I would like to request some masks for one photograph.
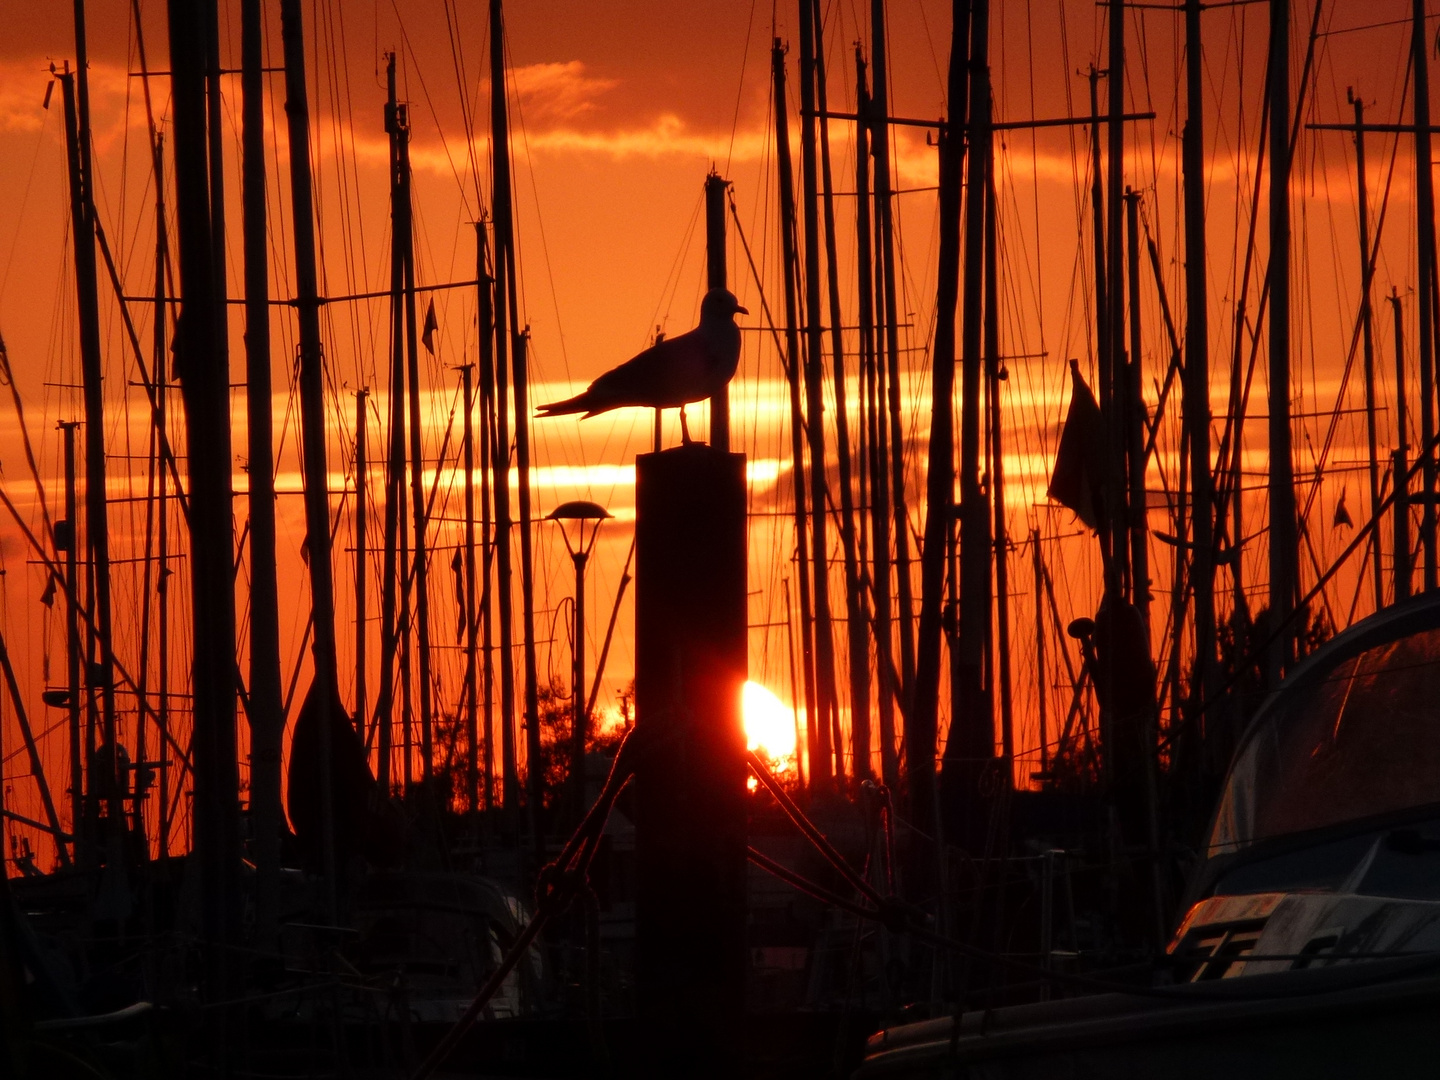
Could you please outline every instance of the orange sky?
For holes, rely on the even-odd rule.
[[[648,343],[657,325],[674,334],[693,324],[704,284],[701,182],[712,164],[729,177],[772,313],[782,314],[769,107],[771,34],[791,39],[793,12],[737,2],[617,3],[528,0],[508,10],[523,305],[535,344],[536,401],[563,395]],[[460,104],[467,94],[478,109],[479,189],[489,201],[487,42],[479,5],[461,5],[452,40],[445,3],[369,4],[305,4],[325,293],[385,289],[388,253],[382,53],[396,49],[413,128],[420,280],[425,284],[473,277],[476,198]],[[72,26],[63,4],[40,15],[11,4],[0,11],[0,324],[53,502],[59,458],[55,421],[78,416],[76,338],[59,95],[42,111],[49,65],[74,58]],[[1010,132],[999,142],[1004,268],[1002,348],[1012,359],[1005,400],[1013,450],[1010,536],[1018,542],[1034,527],[1075,533],[1070,514],[1042,507],[1044,481],[1067,394],[1065,358],[1089,362],[1087,129]],[[1353,152],[1346,136],[1306,132],[1296,159],[1296,411],[1331,409],[1357,303]],[[1236,276],[1253,177],[1266,28],[1262,5],[1205,15],[1214,401],[1223,409]],[[154,235],[144,109],[128,3],[95,0],[88,11],[101,218],[131,292],[148,292]],[[592,573],[592,663],[628,549],[633,454],[649,447],[649,415],[625,413],[602,420],[537,422],[537,516],[567,497],[595,498],[618,515],[602,533]],[[1169,304],[1184,319],[1179,210],[1180,20],[1167,12],[1131,13],[1128,107],[1158,115],[1131,128],[1128,181],[1144,192],[1145,219],[1159,246]],[[1001,120],[1088,112],[1084,67],[1103,62],[1104,18],[1091,3],[995,3],[992,68]],[[372,387],[371,458],[382,445],[388,306],[379,303],[327,307],[324,327],[332,388],[341,649],[351,642],[349,467],[354,388]],[[916,127],[895,134],[905,309],[907,439],[924,446],[935,249],[934,153]],[[753,508],[784,511],[789,495],[788,439],[779,368],[750,271],[731,233],[731,285],[751,311],[736,399],[738,445],[753,457]],[[1397,119],[1408,45],[1398,26],[1321,38],[1307,120],[1349,120],[1344,88],[1359,86],[1374,119]],[[892,113],[925,118],[943,115],[950,5],[942,0],[890,0]],[[757,517],[752,529],[752,676],[790,699],[782,618],[793,533],[783,517]],[[0,522],[9,643],[33,696],[62,666],[60,627],[36,601],[44,582],[8,521]],[[143,495],[146,432],[116,305],[101,282],[114,495]],[[439,454],[453,407],[456,364],[473,357],[474,297],[464,290],[437,294],[441,344],[427,371],[426,455]],[[561,602],[570,592],[568,564],[550,526],[539,526],[541,675],[568,671]],[[1414,287],[1410,163],[1403,147],[1396,160],[1376,293]],[[281,496],[282,639],[288,683],[307,607],[301,583],[299,498]],[[868,3],[825,6],[832,109],[853,109],[853,42],[868,43]],[[275,318],[276,423],[281,490],[299,483],[288,372],[295,328],[287,312]],[[455,640],[448,563],[456,538],[453,465],[446,463],[436,530],[436,640]],[[1090,611],[1099,595],[1093,544],[1077,540],[1053,556],[1064,618]],[[290,295],[284,130],[272,142],[270,189],[275,295]],[[0,465],[6,490],[31,514],[35,502],[8,401],[0,394]],[[230,279],[239,288],[238,79],[229,81]],[[1321,556],[1339,549],[1327,523],[1342,486],[1358,522],[1363,479],[1339,471],[1325,484],[1313,531]],[[4,709],[5,775],[20,813],[38,813],[8,705]],[[1169,358],[1154,283],[1144,274],[1147,387]],[[627,603],[599,705],[609,710],[632,669]],[[1033,651],[1028,554],[1016,558],[1016,656]],[[854,317],[852,200],[840,197],[837,210],[846,316]],[[144,519],[140,503],[116,503],[112,526],[124,555],[139,554]],[[1394,2],[1326,13],[1329,30],[1405,16],[1409,6]],[[166,67],[164,4],[141,3],[150,68]],[[831,126],[838,190],[853,189],[853,143],[848,124]],[[126,569],[117,580],[117,625],[138,628],[137,578]],[[1323,419],[1297,423],[1297,473],[1302,477],[1324,437]],[[1379,205],[1393,139],[1371,139],[1371,202]],[[1384,401],[1394,383],[1388,306],[1376,322]],[[238,57],[238,3],[221,0],[225,65]],[[442,699],[456,694],[459,655],[451,648],[437,660]],[[1263,427],[1249,428],[1247,464],[1263,484]],[[1296,4],[1293,65],[1298,79],[1310,5]],[[1347,416],[1336,457],[1355,461],[1361,428]],[[235,382],[243,381],[239,309],[230,319]],[[920,462],[910,457],[911,522],[919,530]],[[278,4],[266,3],[271,61],[278,63]],[[150,83],[161,125],[168,115],[168,80]],[[244,457],[243,396],[236,391],[235,448]],[[1156,596],[1168,589],[1166,554],[1156,552]],[[1250,413],[1264,414],[1264,352]],[[64,746],[52,736],[44,754],[57,777]],[[1021,715],[1033,747],[1034,695],[1028,691]],[[370,686],[376,686],[378,628],[371,633]],[[146,341],[151,313],[140,305],[133,314]],[[269,119],[283,120],[278,74]],[[30,705],[40,728],[61,715]],[[382,471],[372,470],[370,498],[383,496]],[[1263,575],[1263,538],[1247,557]],[[1353,576],[1334,604],[1348,612]],[[1395,441],[1387,413],[1382,451]],[[1160,459],[1173,478],[1173,444]],[[137,455],[127,477],[117,455]],[[1069,697],[1056,690],[1051,718]]]

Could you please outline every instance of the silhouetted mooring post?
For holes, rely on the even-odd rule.
[[[707,289],[727,288],[725,206],[725,196],[729,182],[713,171],[706,177],[705,188],[707,252]],[[730,423],[728,385],[715,393],[710,400],[710,445],[722,451],[728,451],[730,446]]]
[[[637,457],[636,687],[637,727],[646,744],[636,768],[637,848],[636,986],[639,1014],[652,1024],[654,1065],[684,1064],[686,1075],[732,1075],[738,1062],[744,1004],[746,891],[745,742],[741,717],[741,691],[747,672],[745,458],[707,446],[692,445]]]

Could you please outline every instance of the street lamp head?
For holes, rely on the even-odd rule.
[[[562,522],[572,520],[588,520],[607,519],[611,517],[610,513],[596,503],[584,500],[572,500],[559,505],[547,516],[547,520]]]
[[[595,541],[601,521],[611,518],[611,514],[596,503],[584,500],[573,500],[560,504],[545,518],[561,525],[562,537],[573,559],[583,560],[588,554]],[[567,522],[578,522],[578,542],[572,543]],[[589,541],[584,538],[587,521],[592,525]]]

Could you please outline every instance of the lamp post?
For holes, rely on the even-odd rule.
[[[575,568],[572,690],[573,694],[573,713],[570,782],[574,811],[577,817],[583,812],[585,789],[585,749],[589,723],[587,708],[584,637],[585,617],[585,568],[597,536],[600,522],[612,516],[596,503],[582,500],[562,502],[546,518],[561,524],[561,533]],[[577,534],[573,541],[568,522],[574,522]],[[586,537],[586,522],[591,524],[588,541]]]

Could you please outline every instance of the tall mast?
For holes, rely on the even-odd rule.
[[[1290,243],[1289,186],[1290,165],[1289,0],[1270,0],[1270,181],[1269,204],[1270,261],[1269,362],[1269,478],[1270,527],[1269,548],[1270,577],[1269,596],[1271,626],[1280,632],[1267,666],[1272,686],[1292,660],[1294,635],[1287,625],[1298,596],[1298,539],[1291,444],[1290,397]]]
[[[921,551],[921,599],[916,678],[907,724],[907,775],[910,791],[910,813],[926,831],[934,829],[934,757],[937,734],[941,664],[941,613],[946,557],[955,520],[954,386],[957,358],[962,365],[960,464],[962,555],[962,592],[957,671],[961,684],[946,750],[947,786],[957,792],[973,789],[963,778],[973,775],[971,759],[986,727],[981,682],[981,665],[989,607],[989,563],[987,510],[979,488],[980,307],[983,266],[983,214],[990,134],[988,88],[988,0],[954,4],[947,101],[950,116],[939,137],[939,245],[936,329],[933,349],[931,411],[924,536]],[[964,295],[959,356],[956,347],[956,312],[960,297],[962,184],[967,136],[970,146],[964,261]],[[977,561],[984,592],[972,591]],[[960,127],[967,117],[967,94],[969,128],[964,136]],[[988,743],[981,757],[991,756]]]
[[[493,489],[495,512],[496,591],[501,644],[501,712],[503,767],[503,801],[514,825],[520,802],[514,678],[513,581],[509,471],[511,458],[509,428],[508,368],[510,351],[508,310],[504,290],[507,253],[503,250],[498,206],[494,222],[495,237],[494,272],[488,287],[493,297],[492,310],[494,333],[494,448],[492,452]],[[497,39],[501,15],[498,4],[491,5],[492,124],[495,113],[503,114],[503,41]],[[497,137],[492,136],[496,162],[503,155]],[[498,85],[493,80],[498,69],[501,81]]]
[[[153,374],[155,389],[154,423],[157,435],[156,481],[157,551],[157,662],[158,696],[156,715],[158,748],[163,762],[169,761],[169,614],[168,593],[170,573],[169,567],[168,472],[165,464],[168,442],[167,405],[168,394],[166,321],[167,313],[166,265],[169,245],[165,218],[163,178],[163,139],[157,135],[154,154],[154,170],[156,185],[156,219],[155,313],[153,333]],[[169,858],[169,794],[170,768],[162,766],[159,771],[158,853],[162,863]],[[260,750],[252,742],[252,816],[258,808],[261,791],[256,790],[255,762]],[[270,910],[262,903],[257,905],[257,921],[263,929],[266,924],[260,920]],[[279,815],[278,762],[277,755],[275,809]],[[260,851],[262,844],[257,844],[257,872],[264,861]],[[278,868],[278,820],[277,815],[277,847],[276,864]],[[252,680],[252,709],[254,685]]]
[[[1043,775],[1049,772],[1048,711],[1050,689],[1047,682],[1045,621],[1043,616],[1044,584],[1040,535],[1039,528],[1031,529],[1034,619],[1036,654],[1036,689],[1038,712],[1038,727],[1040,770]]]
[[[1109,377],[1110,336],[1110,311],[1107,299],[1108,294],[1106,253],[1108,249],[1105,225],[1104,181],[1102,173],[1098,86],[1101,72],[1092,65],[1088,74],[1090,100],[1092,177],[1091,190],[1096,331],[1095,355],[1099,371],[1098,388],[1101,410],[1107,414],[1112,383]],[[1110,503],[1112,498],[1107,482],[1104,516],[1097,524],[1105,575],[1106,592],[1119,592],[1119,579],[1116,571]],[[1108,478],[1109,470],[1102,465],[1100,474]]]
[[[354,519],[355,541],[355,698],[354,713],[359,723],[364,723],[368,708],[366,663],[367,659],[368,575],[367,527],[368,523],[368,459],[366,407],[370,391],[362,388],[355,392],[355,424],[354,447],[355,500]]]
[[[1210,405],[1206,257],[1202,44],[1200,24],[1201,0],[1185,0],[1187,112],[1182,141],[1186,308],[1185,364],[1182,376],[1183,417],[1189,448],[1189,474],[1191,494],[1191,574],[1194,603],[1195,656],[1191,684],[1192,699],[1199,700],[1214,662],[1214,494],[1210,442]]]
[[[1132,600],[1148,630],[1150,597],[1149,587],[1148,524],[1146,497],[1146,408],[1144,403],[1141,352],[1139,208],[1140,194],[1127,187],[1124,196],[1127,248],[1126,264],[1129,296],[1129,357],[1123,369],[1124,408],[1120,417],[1128,464],[1129,511],[1128,531],[1131,550]]]
[[[869,131],[874,119],[866,85],[866,67],[860,45],[855,46],[857,88],[856,167],[856,230],[858,251],[859,317],[863,383],[861,428],[867,448],[865,463],[870,482],[871,557],[870,583],[874,604],[873,637],[876,645],[877,703],[882,780],[893,791],[899,784],[899,774],[894,715],[896,689],[891,644],[891,594],[890,587],[888,477],[885,468],[887,437],[881,415],[883,395],[875,324],[876,292],[873,271]]]
[[[502,455],[498,453],[495,440],[496,392],[493,280],[490,274],[484,217],[476,223],[477,330],[481,405],[481,467],[482,541],[485,545],[484,584],[481,596],[482,620],[484,736],[485,752],[484,779],[484,808],[488,811],[493,807],[494,731],[493,579],[492,574],[493,557],[502,547],[492,526],[492,507],[499,504],[499,487],[492,488],[492,471]],[[508,722],[509,712],[502,712],[504,776],[507,793],[513,775],[514,755],[513,731]],[[495,476],[496,484],[503,483],[503,478]]]
[[[828,734],[817,706],[809,559],[806,548],[807,520],[804,455],[804,421],[800,404],[801,352],[799,330],[795,207],[785,79],[784,49],[778,37],[772,46],[772,72],[774,83],[776,153],[786,311],[786,373],[789,387],[797,572],[801,611],[801,648],[807,734],[808,781],[812,789],[824,790],[831,781]]]
[[[1121,591],[1128,583],[1132,599],[1142,584],[1133,579],[1128,543],[1129,531],[1126,464],[1127,403],[1125,349],[1124,168],[1124,93],[1125,85],[1124,18],[1125,0],[1109,0],[1109,11],[1106,206],[1106,272],[1107,332],[1101,357],[1102,409],[1107,414],[1108,492],[1107,506],[1112,533],[1112,558],[1115,564],[1113,602],[1121,600]]]
[[[399,628],[403,615],[397,618],[397,593],[400,586],[399,551],[407,526],[402,508],[405,453],[405,380],[403,340],[403,267],[399,252],[392,242],[390,286],[391,314],[391,345],[388,399],[388,447],[386,473],[382,590],[380,683],[375,710],[378,750],[377,782],[380,792],[387,797],[391,789],[393,724]],[[395,58],[393,53],[387,55],[387,103],[384,115],[384,127],[390,139],[391,218],[399,212],[396,204],[395,177],[399,163],[394,134],[396,102]]]
[[[232,949],[238,945],[240,878],[235,692],[235,624],[232,553],[233,535],[229,377],[217,340],[225,326],[220,310],[222,298],[215,291],[213,237],[209,201],[205,97],[206,20],[216,18],[215,3],[195,5],[173,0],[169,8],[173,118],[183,330],[177,364],[186,415],[192,601],[194,793],[195,845],[201,870],[201,910],[209,952],[205,967],[212,999],[230,994],[235,981]]]
[[[1362,337],[1367,429],[1368,469],[1370,492],[1371,517],[1377,524],[1382,511],[1378,451],[1372,304],[1373,270],[1371,261],[1365,150],[1364,109],[1362,100],[1352,93],[1354,111],[1362,294],[1361,300]],[[1384,606],[1384,578],[1382,560],[1382,546],[1377,532],[1371,539],[1372,566],[1375,611]]]
[[[879,234],[884,309],[881,315],[886,337],[891,485],[901,658],[902,701],[911,702],[915,672],[914,615],[910,576],[909,525],[905,494],[904,445],[900,387],[896,253],[893,214],[893,197],[890,170],[889,112],[884,0],[871,0],[873,82],[872,127],[875,174],[874,196]]]
[[[852,767],[856,781],[871,777],[870,698],[868,636],[869,611],[858,563],[849,424],[848,384],[845,367],[844,342],[829,133],[827,84],[824,56],[823,26],[818,9],[818,0],[807,0],[815,5],[815,73],[820,129],[820,159],[826,250],[826,262],[831,333],[832,368],[836,406],[835,415],[837,465],[840,502],[840,528],[846,587],[846,608],[850,702]]]
[[[75,430],[79,423],[72,421],[59,423],[63,439],[64,473],[64,517],[55,526],[55,543],[65,554],[66,632],[67,718],[69,735],[71,827],[74,862],[81,867],[89,867],[92,839],[84,825],[84,746],[81,721],[81,701],[82,687],[80,675],[81,644],[78,611],[78,578],[79,574],[77,512]]]
[[[800,123],[805,259],[804,264],[806,343],[804,369],[808,439],[810,460],[812,569],[814,577],[816,683],[820,753],[830,762],[834,753],[835,775],[844,780],[843,760],[838,756],[841,746],[831,737],[838,734],[838,711],[833,634],[830,612],[826,497],[827,477],[823,399],[823,329],[820,319],[820,283],[821,263],[818,212],[817,148],[815,126],[815,66],[816,32],[813,0],[800,0],[801,76],[801,112]],[[821,776],[826,779],[832,770],[828,763]]]
[[[1393,555],[1394,599],[1396,603],[1411,596],[1410,515],[1408,492],[1408,428],[1404,334],[1400,296],[1392,286],[1392,294],[1386,299],[1391,303],[1394,322],[1394,354],[1396,374],[1396,445],[1393,469],[1395,491],[1394,500],[1392,545]]]
[[[298,311],[302,442],[305,483],[306,540],[312,604],[314,677],[323,685],[338,685],[336,653],[324,397],[324,363],[320,329],[312,181],[309,151],[309,124],[300,0],[282,0],[282,26],[285,45],[285,83],[290,152],[290,191],[294,220],[296,307]]]
[[[534,842],[540,843],[537,821],[543,790],[533,614],[533,565],[531,543],[526,337],[519,329],[505,71],[502,1],[491,0],[490,9],[493,173],[493,205],[496,254],[497,372],[505,362],[505,347],[509,349],[513,387],[516,462],[518,473],[518,506],[520,533],[524,683],[527,748],[527,790]],[[500,339],[506,327],[501,312],[509,315],[510,339],[502,344]],[[505,485],[508,497],[508,468]],[[503,397],[498,406],[504,412]]]
[[[426,524],[424,469],[415,288],[416,284],[409,140],[408,108],[395,102],[393,111],[394,131],[392,135],[398,156],[395,180],[394,245],[399,249],[404,277],[403,295],[408,382],[409,437],[413,551],[412,571],[415,605],[415,639],[418,655],[422,778],[427,784],[433,773],[432,698],[428,606],[428,550]]]
[[[990,466],[990,486],[993,505],[993,533],[996,603],[995,648],[998,670],[1001,740],[1004,762],[1002,789],[1007,791],[1013,786],[1015,749],[1010,640],[1008,544],[1005,493],[1002,386],[1007,377],[1000,355],[999,335],[998,214],[993,168],[988,168],[987,173],[985,216],[985,292],[984,347],[989,404]],[[993,745],[994,691],[989,695]]]
[[[1420,374],[1422,479],[1421,516],[1421,539],[1424,553],[1423,588],[1429,592],[1437,588],[1437,550],[1435,505],[1436,465],[1433,444],[1435,436],[1435,357],[1433,292],[1435,288],[1436,255],[1428,71],[1425,0],[1412,0],[1412,61],[1414,85],[1414,107],[1416,172],[1418,273],[1417,278],[1418,333],[1417,360]]]
[[[281,796],[281,761],[284,721],[281,691],[272,412],[267,214],[264,125],[264,44],[261,0],[243,0],[241,11],[242,121],[242,181],[244,258],[248,497],[250,532],[250,646],[248,719],[251,733],[251,811],[257,874],[257,919],[262,939],[268,941],[276,928],[280,864]],[[157,355],[157,380],[162,376],[161,356]],[[165,485],[164,468],[160,469],[160,485]]]
[[[69,151],[70,192],[84,408],[85,490],[86,535],[93,594],[92,624],[101,669],[99,683],[103,741],[112,748],[111,760],[117,765],[113,666],[104,432],[103,381],[95,249],[96,231],[90,128],[84,0],[74,0],[77,71],[61,77],[66,116],[66,134]],[[111,793],[107,810],[112,828],[122,821],[118,777],[104,787]]]
[[[466,672],[464,710],[467,754],[465,795],[467,808],[473,813],[478,809],[479,787],[478,728],[476,590],[475,569],[474,430],[474,365],[464,364],[461,370],[464,414],[463,439],[464,549],[463,553],[464,589],[463,617]]]
[[[304,62],[304,42],[300,0],[281,0],[289,145],[290,183],[295,260],[296,304],[299,328],[299,384],[301,403],[301,438],[309,580],[311,593],[312,647],[315,692],[312,697],[320,731],[321,840],[327,915],[336,917],[337,902],[334,852],[332,730],[345,719],[329,715],[333,691],[338,692],[324,395],[324,358],[320,330],[312,180],[309,150],[308,98]]]

